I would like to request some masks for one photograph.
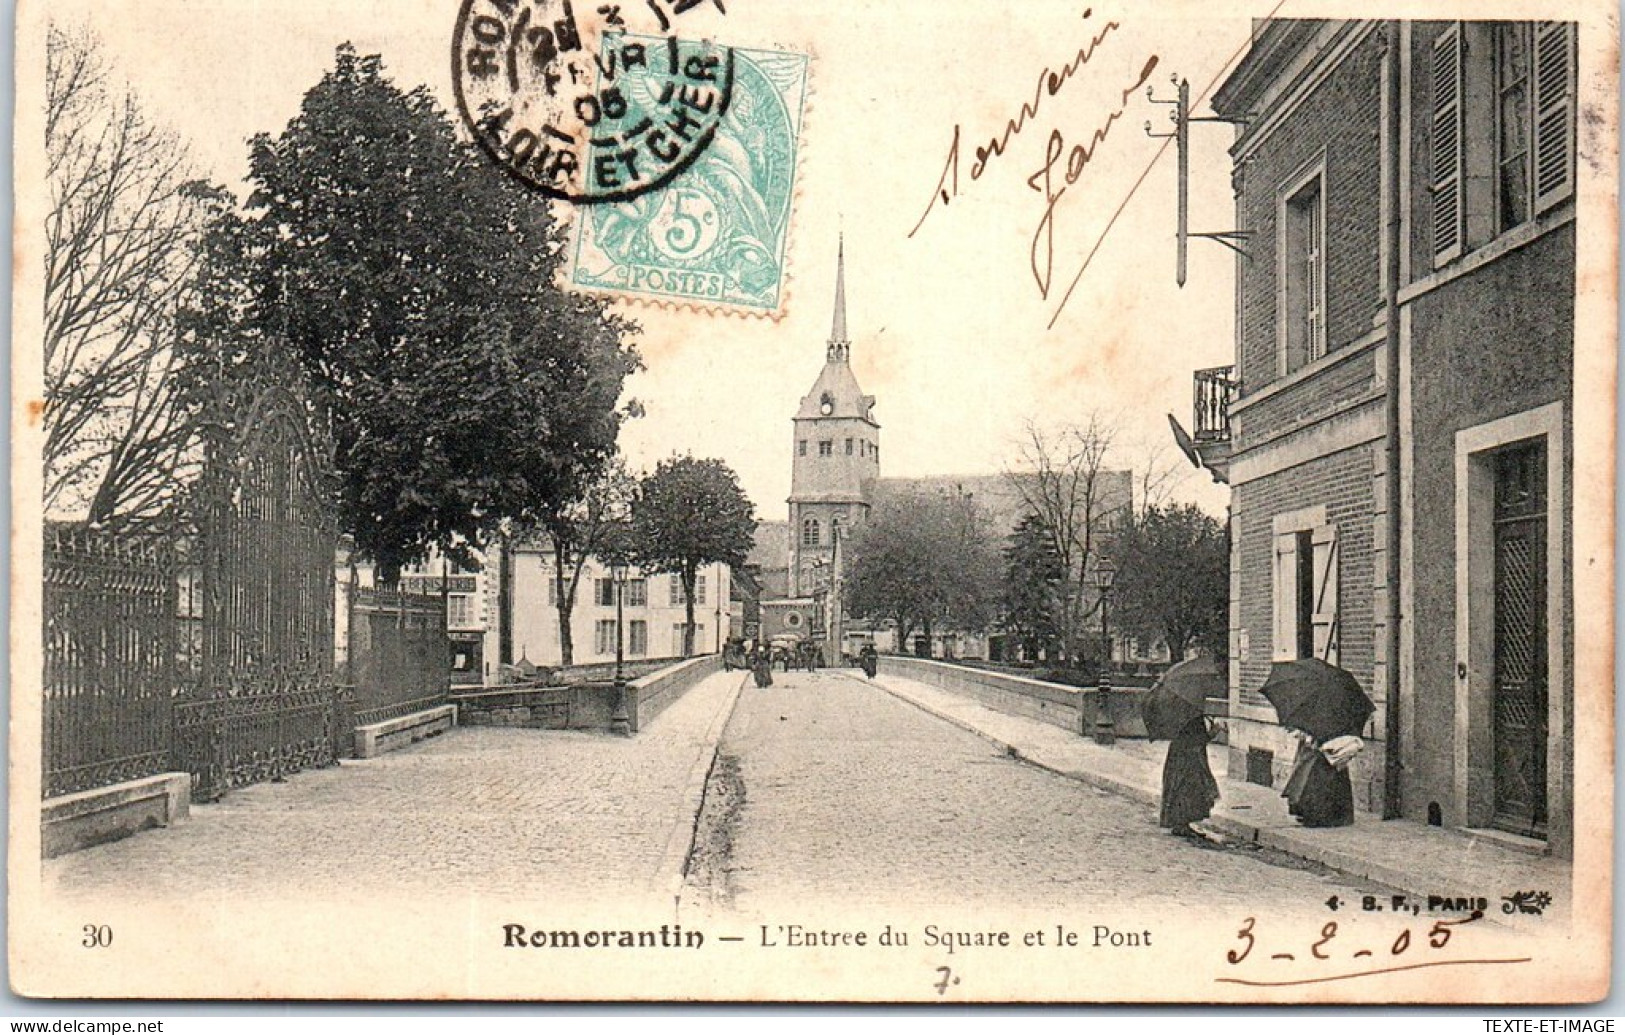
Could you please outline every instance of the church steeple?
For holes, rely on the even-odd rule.
[[[827,350],[827,361],[846,361],[849,357],[850,342],[847,336],[845,294],[844,296],[844,233],[838,243],[838,260],[832,328]]]

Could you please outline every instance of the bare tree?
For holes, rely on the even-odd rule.
[[[93,524],[137,524],[154,518],[170,499],[187,458],[191,429],[176,396],[171,345],[175,307],[195,260],[194,244],[202,223],[199,186],[189,175],[187,152],[175,135],[152,124],[130,92],[119,89],[92,33],[50,27],[47,43],[46,149],[50,204],[46,217],[44,348],[45,508],[60,513],[84,513]]]
[[[1132,512],[1132,474],[1109,466],[1117,431],[1112,421],[1098,413],[1090,413],[1083,423],[1048,429],[1029,423],[1020,447],[1018,467],[1006,470],[1006,479],[1047,540],[1061,575],[1051,588],[1054,610],[1067,662],[1075,664],[1085,652],[1078,646],[1086,625],[1099,611],[1100,599],[1091,582],[1113,531]]]
[[[1134,511],[1136,515],[1174,505],[1176,493],[1194,471],[1177,451],[1171,450],[1162,438],[1141,443],[1134,451],[1135,459],[1131,466],[1133,473]]]

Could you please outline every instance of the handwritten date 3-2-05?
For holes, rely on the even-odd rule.
[[[1292,929],[1276,930],[1263,928],[1256,917],[1247,917],[1236,931],[1232,945],[1224,951],[1224,973],[1216,978],[1217,982],[1253,986],[1286,986],[1333,982],[1396,972],[1442,966],[1485,965],[1529,962],[1527,957],[1512,958],[1476,956],[1461,929],[1482,919],[1484,914],[1478,910],[1458,919],[1433,919],[1411,925],[1328,920],[1312,933]]]

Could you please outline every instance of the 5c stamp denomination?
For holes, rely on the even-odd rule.
[[[570,286],[648,300],[690,301],[752,314],[776,315],[783,303],[788,235],[806,93],[806,57],[800,54],[740,49],[732,50],[731,102],[708,148],[666,186],[617,203],[581,212],[570,271]],[[629,122],[649,119],[659,108],[652,82],[634,81],[626,92]],[[616,48],[653,48],[657,41],[627,36],[610,42]]]

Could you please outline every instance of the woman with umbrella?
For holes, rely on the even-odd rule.
[[[1300,741],[1297,758],[1282,795],[1288,799],[1289,811],[1306,827],[1348,826],[1354,823],[1353,795],[1348,766],[1364,746],[1359,735],[1375,707],[1351,674],[1315,657],[1275,663],[1261,691],[1272,703],[1282,725],[1294,731]]]
[[[1200,657],[1171,666],[1146,698],[1143,712],[1150,739],[1170,739],[1163,772],[1160,823],[1174,835],[1205,842],[1205,838],[1191,825],[1208,817],[1220,794],[1208,762],[1207,747],[1212,735],[1205,712],[1205,698],[1223,694],[1227,686],[1214,658]]]

